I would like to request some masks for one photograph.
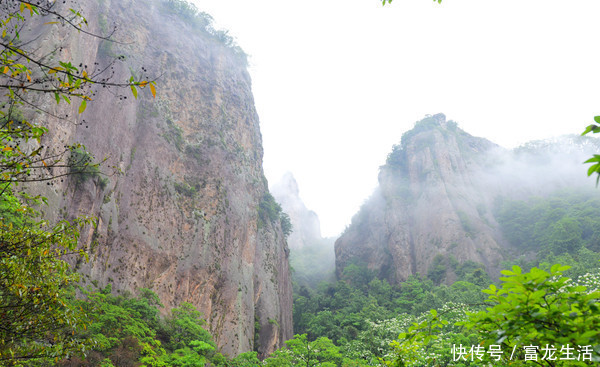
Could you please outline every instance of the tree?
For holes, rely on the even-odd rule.
[[[85,111],[88,102],[92,100],[96,92],[95,87],[100,86],[106,88],[130,88],[136,98],[139,88],[149,87],[155,96],[155,83],[143,79],[143,72],[137,81],[133,76],[126,82],[112,82],[110,73],[115,63],[122,59],[118,57],[105,66],[94,65],[90,67],[81,63],[78,67],[75,60],[52,60],[53,55],[60,50],[54,50],[48,55],[38,55],[34,45],[34,39],[22,39],[21,35],[26,33],[26,24],[38,22],[38,18],[52,17],[53,21],[44,23],[47,28],[55,23],[112,43],[111,35],[105,36],[95,35],[85,30],[87,22],[79,9],[60,9],[56,2],[52,0],[29,1],[25,0],[8,0],[0,2],[0,32],[3,36],[0,40],[0,90],[6,91],[5,98],[0,105],[0,136],[3,146],[0,164],[0,182],[20,182],[52,180],[69,173],[68,166],[87,166],[92,162],[68,162],[68,158],[73,150],[82,147],[77,144],[55,147],[41,145],[42,137],[48,132],[47,128],[33,124],[25,116],[22,108],[34,110],[51,117],[56,117],[68,121],[68,114],[56,115],[42,108],[40,99],[51,95],[57,104],[79,101],[78,113]]]
[[[492,285],[484,292],[489,294],[488,302],[493,306],[470,316],[466,326],[479,331],[485,347],[492,345],[502,345],[502,350],[509,351],[515,350],[520,360],[524,360],[526,351],[523,347],[531,345],[537,347],[541,357],[545,347],[547,352],[552,345],[556,350],[556,355],[564,354],[566,347],[573,347],[574,354],[580,354],[583,347],[590,346],[589,356],[583,355],[579,363],[573,361],[573,365],[585,365],[600,359],[600,354],[592,349],[600,345],[600,292],[587,290],[585,286],[572,285],[570,279],[562,276],[562,272],[570,267],[556,264],[548,271],[533,267],[529,273],[523,273],[517,265],[511,270],[503,270],[502,287],[499,289]],[[540,360],[540,365],[554,366],[559,365],[556,360]],[[503,360],[508,361],[508,355],[502,355]]]
[[[262,366],[262,362],[258,358],[258,352],[246,352],[240,354],[232,360],[232,366],[239,367],[253,367]]]
[[[77,250],[78,230],[92,221],[85,218],[51,224],[30,208],[45,198],[32,198],[23,190],[17,195],[14,191],[19,183],[35,181],[52,181],[69,174],[97,172],[85,168],[95,165],[88,158],[84,161],[68,158],[78,155],[73,151],[86,148],[76,144],[66,144],[60,147],[43,145],[43,138],[49,129],[28,119],[38,111],[43,116],[57,118],[69,123],[68,114],[59,115],[43,109],[44,101],[51,97],[57,104],[78,102],[77,112],[82,113],[95,94],[95,87],[120,88],[127,87],[137,97],[138,89],[148,86],[155,95],[154,82],[134,78],[121,82],[112,82],[110,72],[112,65],[121,60],[115,59],[105,67],[80,65],[74,60],[53,60],[55,52],[41,56],[36,46],[36,36],[32,35],[32,24],[50,28],[56,24],[90,36],[112,41],[111,36],[94,35],[86,30],[87,21],[79,9],[65,7],[64,3],[51,0],[5,0],[0,2],[0,90],[4,92],[0,100],[0,208],[2,212],[0,219],[0,365],[21,365],[40,360],[54,363],[66,356],[87,351],[91,342],[74,338],[75,333],[86,326],[87,315],[83,311],[69,305],[69,285],[77,281],[79,276],[71,271],[65,259],[66,255],[74,255],[86,261],[85,253]]]
[[[468,313],[466,319],[452,324],[456,328],[465,328],[462,334],[466,339],[445,347],[443,353],[435,352],[437,342],[449,340],[448,334],[443,332],[450,324],[440,311],[431,310],[429,318],[420,323],[415,323],[408,333],[402,333],[399,340],[394,343],[395,357],[384,362],[390,366],[401,366],[424,365],[446,365],[440,362],[447,359],[450,350],[453,362],[468,365],[480,365],[485,364],[518,366],[533,363],[543,366],[584,366],[600,360],[600,354],[597,348],[600,343],[600,292],[575,284],[561,273],[570,267],[556,264],[547,271],[535,267],[525,274],[518,266],[513,266],[512,270],[503,270],[502,285],[499,289],[493,284],[485,291],[489,296],[487,300],[488,307],[484,310]],[[596,278],[585,277],[586,281],[595,285]],[[564,360],[568,355],[575,358],[570,361]],[[477,339],[468,337],[471,332]],[[489,353],[495,350],[499,353]]]
[[[85,220],[78,220],[73,223],[61,222],[47,229],[47,222],[32,223],[33,217],[22,204],[14,202],[15,207],[11,208],[14,215],[24,211],[29,218],[20,218],[26,225],[16,226],[8,220],[0,220],[0,365],[19,365],[20,361],[41,358],[53,359],[79,351],[85,351],[89,343],[75,338],[72,333],[85,326],[86,315],[81,310],[68,304],[69,292],[67,286],[78,281],[78,275],[69,271],[68,263],[59,259],[68,254],[77,253],[82,257],[86,255],[76,251],[79,228],[89,222]],[[6,191],[2,195],[3,199],[11,195]]]
[[[274,352],[271,357],[265,360],[265,365],[282,367],[287,366],[302,366],[311,367],[315,366],[330,367],[341,365],[342,357],[338,347],[334,345],[332,341],[325,337],[320,337],[311,343],[305,334],[300,335],[295,335],[293,339],[286,341],[287,348],[282,348]]]
[[[600,184],[600,155],[594,153],[594,156],[583,163],[592,163],[588,170],[588,177],[595,173],[597,176],[596,185]],[[592,124],[588,125],[584,131],[581,135],[583,136],[588,134],[591,132],[595,134],[600,132],[600,116],[595,116]]]

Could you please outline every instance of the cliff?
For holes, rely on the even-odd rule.
[[[294,281],[301,285],[308,285],[314,287],[321,281],[328,281],[333,279],[333,271],[335,260],[333,247],[335,238],[323,238],[321,234],[319,216],[313,211],[308,209],[300,197],[298,184],[291,173],[286,173],[279,182],[273,185],[271,189],[274,197],[281,205],[283,212],[289,215],[292,226],[292,232],[288,238],[288,242],[290,249],[290,263],[294,271]]]
[[[299,250],[316,242],[322,239],[319,219],[317,215],[314,211],[308,209],[300,197],[298,185],[295,179],[291,173],[286,173],[279,182],[272,186],[271,189],[274,197],[281,206],[284,212],[289,215],[293,230],[288,239],[288,244],[291,251]]]
[[[498,276],[500,262],[510,248],[495,217],[495,201],[501,198],[521,199],[535,195],[543,195],[562,187],[590,186],[581,163],[598,147],[596,139],[570,138],[552,142],[533,142],[513,151],[503,149],[485,139],[472,136],[457,127],[456,122],[448,121],[442,113],[417,122],[414,128],[403,135],[400,145],[395,146],[380,170],[378,187],[372,196],[354,217],[350,226],[335,243],[337,277],[346,266],[353,263],[366,266],[381,277],[397,283],[414,274],[434,276],[438,281],[453,282],[456,276],[450,264],[462,264],[471,261],[482,264],[491,276]],[[431,274],[440,263],[444,274]]]
[[[158,294],[167,311],[185,301],[194,304],[204,315],[221,351],[233,355],[255,349],[264,357],[292,337],[292,300],[286,240],[278,219],[259,217],[259,206],[269,195],[262,168],[262,142],[245,57],[226,35],[210,28],[209,18],[203,15],[191,16],[167,1],[133,0],[86,0],[79,3],[89,23],[89,32],[107,35],[116,24],[118,31],[114,37],[123,43],[112,43],[80,33],[68,32],[59,25],[46,26],[40,44],[47,50],[57,50],[77,64],[96,65],[97,69],[108,67],[105,75],[115,81],[128,79],[131,74],[144,69],[158,81],[158,94],[154,100],[148,91],[134,100],[128,90],[100,88],[82,116],[50,101],[45,104],[52,114],[76,116],[76,124],[65,124],[64,120],[40,118],[51,130],[45,144],[58,147],[65,142],[82,142],[98,159],[107,158],[100,169],[110,176],[84,180],[71,177],[43,191],[50,201],[45,213],[52,218],[72,218],[79,215],[91,215],[97,218],[97,226],[82,234],[80,243],[89,250],[90,262],[76,264],[79,271],[102,285],[112,282],[114,291],[135,291],[141,287],[150,288]],[[110,63],[116,58],[124,58],[125,62]]]

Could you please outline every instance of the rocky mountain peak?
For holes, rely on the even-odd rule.
[[[437,254],[449,261],[462,263],[468,260],[483,264],[491,273],[497,270],[504,241],[499,234],[490,209],[494,198],[481,194],[474,174],[485,167],[487,154],[500,148],[486,139],[474,137],[460,129],[455,122],[446,120],[445,114],[435,114],[417,122],[413,129],[403,134],[400,144],[394,146],[379,174],[379,187],[354,218],[351,225],[336,242],[336,267],[338,274],[348,265],[355,262],[362,263],[382,277],[394,282],[404,281],[411,274],[427,274]],[[451,279],[453,275],[448,271],[446,278]]]
[[[600,150],[599,139],[572,136],[532,142],[511,151],[503,149],[486,139],[473,136],[460,129],[454,121],[447,121],[442,113],[418,121],[413,128],[402,135],[400,144],[394,146],[379,174],[379,187],[354,217],[350,226],[335,243],[337,276],[350,264],[363,265],[392,282],[400,282],[415,274],[426,275],[437,281],[452,282],[456,277],[456,268],[467,262],[480,264],[492,276],[497,276],[503,253],[509,248],[495,217],[497,199],[520,199],[547,195],[562,188],[591,186],[581,165],[586,158]]]
[[[291,234],[288,238],[288,245],[291,250],[297,250],[321,240],[320,220],[315,212],[308,209],[300,197],[298,185],[292,173],[287,172],[280,181],[271,187],[271,191],[274,197],[281,206],[284,212],[289,215],[293,229]]]
[[[276,193],[280,193],[290,197],[299,198],[299,191],[298,184],[295,178],[291,172],[286,172],[282,177],[278,183],[271,188],[275,196]]]

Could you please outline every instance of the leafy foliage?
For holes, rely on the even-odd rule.
[[[596,185],[600,184],[600,155],[594,153],[593,157],[585,161],[584,163],[592,163],[588,170],[588,177],[595,173],[597,176]],[[586,135],[591,132],[594,134],[600,132],[600,116],[595,116],[592,124],[588,125],[584,131],[581,135]]]
[[[113,82],[104,74],[108,68],[91,69],[84,65],[75,66],[72,60],[58,60],[54,61],[50,58],[37,56],[35,51],[26,49],[34,47],[29,40],[21,39],[20,32],[28,23],[43,16],[56,19],[45,24],[61,23],[88,35],[95,36],[86,30],[87,21],[80,10],[70,9],[63,13],[56,9],[55,1],[47,0],[32,2],[21,0],[8,0],[0,3],[0,32],[3,36],[0,40],[0,89],[6,91],[4,103],[0,104],[0,138],[2,145],[0,152],[0,182],[18,182],[50,180],[69,173],[59,169],[66,167],[66,158],[70,151],[78,147],[67,146],[63,149],[41,145],[41,137],[47,133],[47,128],[31,123],[20,109],[23,105],[48,115],[45,110],[36,105],[32,96],[37,94],[52,96],[57,103],[79,101],[78,113],[83,113],[94,94],[93,86],[100,85],[107,87],[128,87],[136,97],[137,89],[149,86],[155,96],[155,83],[143,79],[135,80],[133,76],[125,82]],[[48,174],[50,168],[59,168],[58,173]],[[66,116],[54,116],[66,119]],[[100,37],[110,42],[109,38]]]
[[[575,347],[588,345],[593,346],[600,346],[600,309],[598,304],[600,292],[587,292],[586,287],[572,284],[570,279],[562,276],[562,271],[569,269],[556,263],[548,272],[534,267],[526,274],[517,265],[511,270],[503,270],[502,285],[499,289],[492,285],[485,293],[489,294],[488,301],[492,307],[471,315],[465,325],[472,329],[477,329],[485,346],[493,344],[502,345],[504,350],[512,350],[517,346],[520,359],[524,359],[523,346],[532,345],[541,347],[553,345],[559,348],[569,345]],[[599,351],[594,351],[594,360],[600,360]]]
[[[586,191],[560,191],[546,198],[531,198],[525,201],[517,200],[502,200],[498,201],[496,217],[501,225],[503,233],[510,242],[519,249],[527,251],[533,251],[543,254],[550,252],[556,255],[568,253],[574,255],[582,246],[595,251],[600,250],[600,199]]]
[[[115,83],[102,73],[107,69],[89,69],[85,65],[75,66],[73,60],[54,60],[48,56],[41,56],[32,39],[21,38],[21,30],[33,28],[32,23],[45,18],[47,24],[59,23],[75,31],[94,36],[86,30],[87,20],[78,9],[60,9],[53,0],[35,1],[8,0],[0,2],[0,89],[4,92],[0,109],[0,364],[7,365],[55,364],[61,358],[70,358],[87,351],[92,343],[88,339],[74,337],[89,321],[84,309],[72,306],[70,286],[79,280],[78,275],[72,272],[65,259],[68,255],[87,260],[85,253],[77,249],[78,234],[84,225],[91,225],[91,219],[85,218],[51,224],[30,207],[45,198],[32,198],[22,189],[19,197],[12,194],[18,183],[36,181],[51,181],[65,175],[74,174],[81,176],[98,174],[93,165],[85,156],[79,145],[45,146],[40,143],[48,129],[30,121],[31,112],[66,120],[68,116],[52,115],[42,108],[44,98],[53,98],[57,104],[79,102],[78,112],[82,114],[94,94],[93,86],[116,87],[129,87],[136,96],[138,88],[149,86],[153,95],[155,91],[153,82],[133,78],[121,83]]]
[[[264,227],[267,223],[280,224],[284,235],[286,238],[292,231],[292,225],[289,216],[283,212],[281,206],[275,199],[270,192],[266,192],[263,196],[258,207],[258,224],[259,228]]]
[[[287,237],[292,233],[293,229],[293,227],[289,216],[287,213],[281,212],[280,215],[280,220],[282,231],[285,237]]]
[[[573,282],[568,278],[562,276],[562,271],[569,269],[557,264],[547,271],[536,268],[525,274],[518,266],[503,271],[502,285],[499,289],[494,285],[483,291],[489,295],[487,301],[488,307],[475,312],[461,305],[445,306],[439,312],[431,309],[430,314],[413,323],[393,344],[394,351],[381,360],[388,366],[444,366],[450,363],[457,365],[525,365],[528,357],[533,358],[526,348],[534,351],[536,364],[550,366],[584,366],[600,360],[599,345],[600,332],[597,325],[600,321],[599,292]],[[571,348],[573,355],[583,351],[585,360],[563,361],[558,359],[558,354],[565,351],[564,347]],[[596,285],[598,276],[586,276],[581,282],[590,282]],[[542,356],[552,350],[556,353],[554,360]],[[484,353],[493,347],[502,352],[496,354]],[[461,354],[458,346],[468,346]],[[469,346],[478,348],[469,350]]]
[[[324,336],[341,346],[359,339],[361,334],[367,332],[374,324],[379,324],[403,315],[414,318],[433,307],[441,307],[447,302],[477,304],[483,302],[484,298],[480,288],[489,285],[490,281],[487,275],[480,279],[478,275],[482,270],[477,266],[465,266],[458,281],[451,286],[441,285],[435,286],[432,280],[414,275],[398,286],[390,285],[387,281],[376,278],[374,273],[359,265],[353,264],[346,267],[342,273],[341,280],[334,283],[322,283],[314,290],[296,284],[294,288],[294,331],[308,335],[309,340],[314,340],[320,336]],[[482,281],[482,285],[473,284],[466,279]]]
[[[287,348],[280,349],[274,352],[271,357],[265,360],[265,366],[281,367],[290,366],[301,366],[314,367],[318,366],[327,367],[333,367],[341,365],[342,357],[338,347],[333,344],[327,337],[320,337],[313,341],[309,341],[306,334],[300,335],[296,335],[291,339],[286,342]]]
[[[111,294],[111,285],[99,291],[83,290],[87,298],[70,301],[75,307],[83,310],[93,317],[85,330],[79,330],[75,337],[81,340],[94,340],[96,344],[86,358],[72,357],[60,361],[61,366],[203,366],[210,362],[216,366],[227,366],[230,361],[216,351],[216,345],[210,333],[204,328],[205,322],[200,313],[190,303],[184,303],[178,308],[172,309],[170,315],[164,318],[159,317],[160,300],[156,294],[147,289],[140,289],[138,297],[133,297],[128,293],[117,296]]]
[[[74,179],[77,185],[79,185],[90,179],[97,181],[101,189],[104,189],[108,183],[108,178],[102,177],[101,174],[98,163],[94,163],[94,157],[82,146],[75,145],[70,147],[71,150],[68,162],[69,172]]]
[[[231,49],[233,53],[245,63],[247,64],[247,56],[243,50],[235,43],[234,39],[230,36],[226,30],[216,30],[213,25],[213,18],[208,14],[199,10],[194,4],[184,0],[164,0],[164,4],[167,11],[177,16],[182,20],[196,29],[200,30],[216,41]]]
[[[90,346],[87,341],[74,338],[72,334],[85,326],[86,314],[66,301],[72,295],[68,290],[68,285],[79,281],[78,275],[70,272],[68,264],[60,258],[73,253],[86,257],[82,252],[76,250],[79,230],[83,225],[90,224],[89,220],[79,219],[71,223],[64,221],[52,226],[44,221],[37,221],[37,212],[19,202],[6,187],[1,198],[2,202],[3,216],[0,223],[0,362],[4,365],[18,365],[20,360],[54,359],[62,356],[84,351]]]

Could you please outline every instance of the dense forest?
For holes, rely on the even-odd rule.
[[[426,274],[414,274],[398,284],[383,279],[360,260],[343,267],[335,278],[333,269],[311,268],[311,261],[324,255],[324,247],[314,246],[295,256],[297,268],[293,274],[293,338],[264,358],[259,358],[261,324],[255,316],[253,350],[231,355],[223,354],[207,326],[207,317],[188,301],[167,309],[155,291],[140,286],[133,292],[114,290],[112,283],[102,287],[94,277],[77,271],[82,265],[91,261],[92,249],[81,247],[78,241],[86,232],[95,234],[96,218],[83,216],[51,222],[44,211],[51,211],[46,198],[28,186],[31,182],[52,184],[58,180],[70,180],[76,188],[92,181],[104,189],[108,183],[93,155],[78,143],[45,149],[41,142],[48,129],[29,122],[23,110],[39,101],[30,94],[48,95],[58,105],[73,105],[81,115],[95,96],[92,85],[130,91],[134,98],[144,91],[156,98],[156,82],[142,76],[117,82],[66,60],[50,64],[26,50],[27,42],[20,39],[20,29],[38,15],[51,17],[73,31],[85,29],[86,19],[77,9],[55,10],[53,1],[32,2],[17,0],[0,3],[3,52],[0,56],[0,66],[7,84],[0,86],[6,93],[0,107],[0,366],[156,366],[241,366],[467,366],[500,365],[584,366],[600,364],[600,200],[596,190],[563,190],[521,200],[499,196],[494,203],[494,214],[510,246],[505,255],[500,278],[489,275],[484,264],[436,254]],[[275,223],[285,239],[294,230],[288,217],[268,192],[257,206],[259,228]],[[209,30],[211,36],[242,54],[226,34],[214,31],[207,17],[185,1],[168,0],[172,12]],[[199,188],[188,185],[179,189],[191,198]],[[268,319],[268,326],[279,327],[277,319]],[[595,173],[598,166],[593,165],[588,173]],[[99,244],[94,234],[91,246]]]
[[[530,261],[519,257],[508,263],[500,281],[492,281],[478,263],[441,262],[427,275],[416,275],[400,285],[390,285],[359,264],[351,265],[344,269],[342,278],[333,283],[322,282],[313,289],[304,285],[294,288],[294,330],[297,335],[267,359],[260,362],[255,351],[244,353],[232,359],[219,353],[200,313],[192,305],[184,303],[165,317],[160,317],[161,300],[149,289],[139,289],[138,295],[127,294],[113,295],[109,286],[99,290],[92,280],[81,279],[57,259],[42,254],[54,250],[33,241],[26,251],[40,251],[35,255],[44,261],[26,264],[30,277],[12,275],[11,297],[3,292],[3,300],[16,303],[29,300],[34,308],[46,306],[48,311],[30,319],[15,315],[9,326],[19,333],[3,334],[3,356],[13,354],[21,359],[4,359],[5,363],[17,365],[110,366],[290,366],[305,364],[312,366],[445,365],[480,365],[483,361],[510,360],[507,351],[518,348],[513,360],[524,360],[528,352],[523,346],[541,346],[537,353],[541,359],[551,346],[573,346],[577,360],[560,365],[589,365],[595,360],[600,317],[595,301],[600,295],[599,253],[594,251],[597,243],[590,229],[600,225],[597,213],[598,200],[582,193],[561,193],[556,196],[519,201],[498,201],[498,210],[503,219],[502,224],[512,240],[527,247],[533,254]],[[9,228],[33,228],[38,213],[24,207],[8,189],[3,194],[2,219]],[[526,241],[536,241],[535,229],[546,225],[550,217],[553,223],[574,222],[576,235],[560,230],[537,234],[544,237],[539,246]],[[51,347],[39,342],[37,333],[27,334],[33,320],[58,342]],[[438,267],[453,266],[460,279],[448,285],[440,282]],[[44,290],[35,289],[35,276],[52,274],[58,267],[64,268],[52,279],[47,279]],[[574,252],[568,252],[556,244],[578,245]],[[478,351],[456,351],[457,346],[483,348]],[[554,349],[558,361],[567,350]],[[46,355],[42,358],[22,359],[34,354]],[[73,347],[81,351],[66,358],[62,353],[73,354]],[[490,353],[495,345],[502,353]],[[3,280],[10,275],[4,270]],[[12,313],[5,313],[7,322]]]
[[[481,264],[470,261],[460,264],[456,259],[437,256],[428,274],[415,275],[399,285],[391,285],[360,264],[349,265],[343,270],[341,279],[333,283],[322,282],[317,287],[296,286],[294,296],[294,330],[312,340],[325,336],[341,349],[343,356],[357,359],[366,365],[405,363],[411,365],[481,365],[482,359],[469,359],[474,355],[466,352],[467,360],[457,358],[452,346],[476,346],[485,338],[487,345],[501,345],[504,351],[518,347],[520,354],[513,355],[513,363],[526,357],[522,345],[544,346],[547,340],[550,346],[573,340],[597,348],[597,333],[591,326],[570,324],[585,320],[575,318],[566,325],[561,325],[561,313],[578,309],[576,298],[583,297],[590,305],[588,322],[593,322],[595,309],[591,301],[598,297],[600,253],[595,249],[599,241],[594,237],[600,224],[598,213],[599,202],[595,191],[560,190],[547,197],[537,197],[524,200],[497,199],[495,208],[503,231],[515,248],[505,258],[501,279],[491,279]],[[512,322],[504,339],[493,334],[502,328],[492,319],[497,316],[523,318]],[[527,329],[551,320],[557,329],[547,335],[540,335]],[[556,287],[574,292],[550,301]],[[448,267],[459,277],[449,284],[443,282]],[[537,304],[534,294],[543,295],[545,304]],[[522,300],[530,309],[519,310]],[[544,334],[545,327],[538,327],[540,334]],[[563,328],[564,335],[553,334]],[[486,329],[481,320],[490,322]]]

